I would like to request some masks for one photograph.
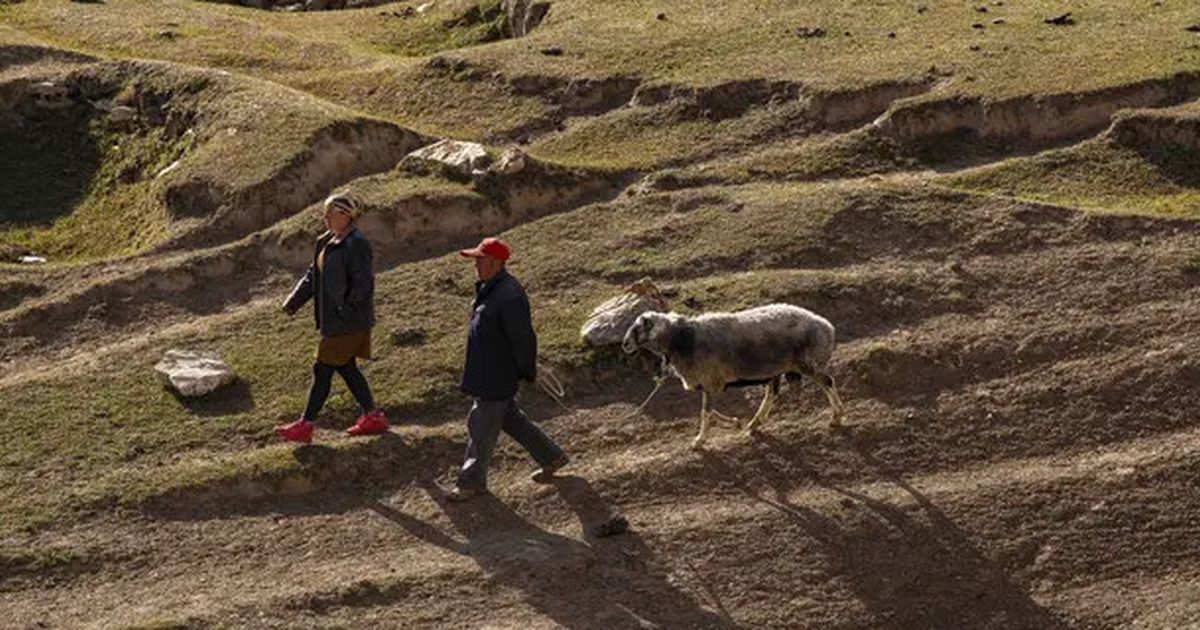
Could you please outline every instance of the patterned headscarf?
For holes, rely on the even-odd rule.
[[[334,193],[327,198],[324,203],[325,211],[334,210],[341,212],[349,217],[352,221],[358,219],[363,213],[362,204],[354,197],[347,193]]]

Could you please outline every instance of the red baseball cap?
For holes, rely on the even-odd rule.
[[[489,237],[482,240],[476,248],[460,250],[460,255],[464,257],[480,258],[485,256],[493,258],[500,261],[507,261],[511,254],[511,249],[502,239]]]

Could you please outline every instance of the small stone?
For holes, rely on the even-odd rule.
[[[814,27],[800,26],[793,29],[796,36],[804,39],[824,37],[826,33],[825,29],[821,27]]]
[[[233,382],[236,378],[232,369],[214,354],[177,350],[166,351],[163,357],[154,368],[166,384],[183,396],[190,397],[203,396]]]
[[[1196,23],[1198,24],[1193,24],[1186,27],[1185,28],[1186,31],[1196,33],[1200,33],[1200,23]]]
[[[978,23],[978,22],[972,24],[972,28],[975,29],[984,29],[985,27],[983,23]]]
[[[895,39],[896,37],[896,33],[894,32],[889,32],[886,36],[890,39]]]
[[[985,6],[977,6],[976,8],[975,6],[975,11],[981,13],[987,13],[989,9]]]
[[[667,15],[665,13],[661,12],[656,14],[656,19],[660,21],[664,21],[667,19]]]
[[[1047,24],[1059,26],[1068,25],[1072,25],[1076,23],[1072,16],[1072,12],[1068,12],[1047,18],[1043,21]]]
[[[1002,18],[997,18],[992,21],[993,26],[994,25],[1001,25],[1006,23],[1006,20]]]
[[[558,46],[550,46],[540,49],[541,54],[548,56],[559,56],[563,55],[563,49]]]
[[[494,171],[507,176],[517,175],[525,169],[528,163],[527,155],[520,149],[516,147],[509,147],[503,152],[493,168]]]
[[[111,119],[115,122],[127,122],[135,119],[137,115],[137,111],[135,108],[127,106],[116,106],[109,112]]]
[[[981,47],[978,45],[973,45],[975,44],[968,46],[968,50],[976,52],[981,50]]]

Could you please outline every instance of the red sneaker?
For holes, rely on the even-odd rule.
[[[387,432],[389,428],[389,424],[383,412],[377,410],[360,416],[354,425],[347,429],[347,433],[353,436],[360,436],[380,434]]]
[[[310,443],[312,439],[313,429],[313,424],[303,419],[299,419],[291,423],[277,426],[276,425],[275,430],[278,436],[284,440],[289,442]]]

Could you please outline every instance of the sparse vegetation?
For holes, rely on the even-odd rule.
[[[1183,627],[1192,621],[1200,503],[1194,491],[1198,365],[1188,352],[1200,339],[1200,186],[1195,135],[1200,47],[1186,4],[1105,2],[1065,8],[1048,0],[958,3],[555,0],[538,28],[510,39],[500,0],[405,1],[343,11],[268,11],[201,0],[0,3],[0,454],[0,585],[6,618],[23,627],[665,627]],[[772,420],[752,441],[717,429],[709,452],[682,455],[699,402],[669,385],[639,413],[634,408],[652,389],[651,366],[614,348],[585,348],[578,331],[593,307],[646,275],[663,288],[672,308],[688,314],[790,301],[829,317],[839,331],[833,366],[848,407],[847,430],[830,432],[819,392],[802,381],[790,383]],[[510,267],[530,291],[542,361],[568,388],[561,405],[533,386],[521,393],[526,410],[569,448],[572,474],[545,488],[527,485],[524,458],[502,448],[490,484],[497,495],[460,511],[441,505],[435,487],[462,452],[464,399],[457,387],[474,272],[455,252],[499,227],[516,252]],[[351,190],[369,211],[360,224],[377,249],[375,358],[363,368],[394,430],[369,441],[339,435],[358,412],[340,383],[320,418],[316,444],[302,449],[277,442],[271,427],[295,418],[306,396],[317,338],[308,309],[288,319],[278,304],[310,259],[319,199],[332,190]],[[214,350],[239,374],[236,383],[203,399],[181,399],[160,384],[151,367],[168,348]],[[443,137],[483,141],[491,158],[518,157],[488,173],[396,167],[408,151]],[[713,393],[721,410],[747,417],[757,390]],[[912,110],[908,134],[889,132],[884,114],[925,102],[939,107]],[[1029,133],[986,136],[968,110]],[[611,539],[595,533],[619,511],[632,529]],[[67,92],[56,105],[37,104],[30,86]],[[26,251],[49,255],[49,265],[16,263]],[[1073,106],[1071,134],[1052,133]],[[1069,8],[1074,25],[1044,21]]]

